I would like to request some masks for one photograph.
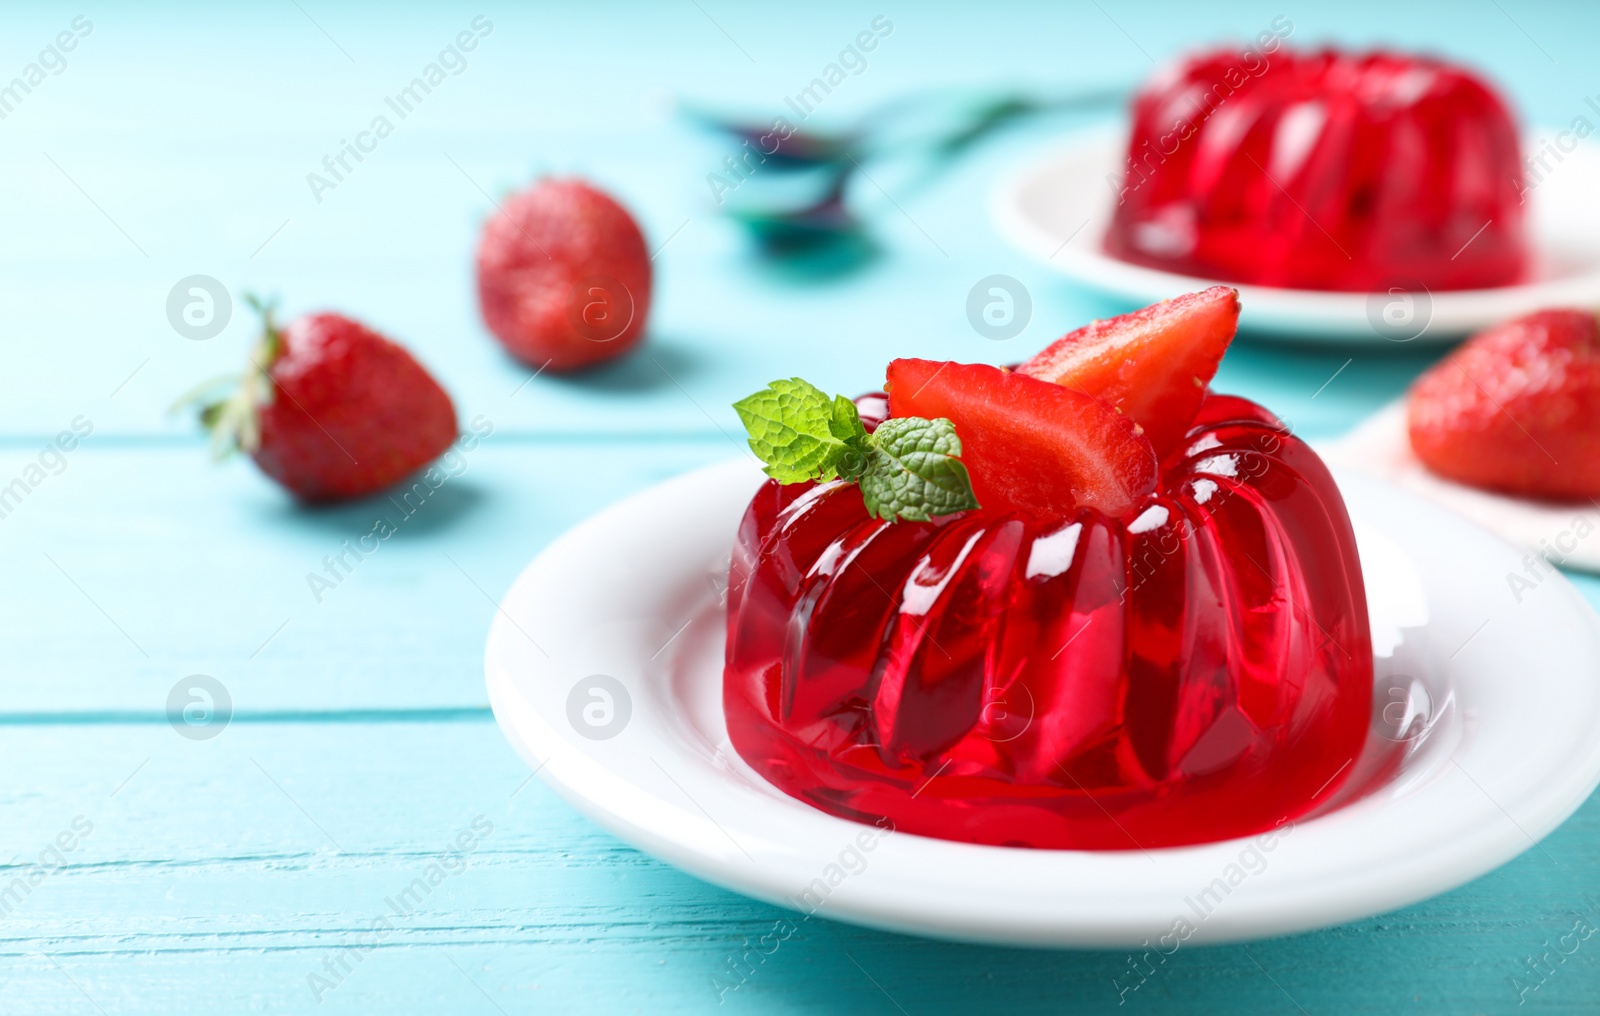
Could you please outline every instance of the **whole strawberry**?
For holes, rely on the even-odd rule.
[[[478,293],[486,326],[515,357],[537,368],[558,371],[575,369],[624,354],[642,337],[651,299],[651,262],[644,238],[632,215],[609,196],[580,180],[546,179],[512,197],[485,223],[476,254]]]
[[[1431,470],[1447,478],[1478,487],[1520,495],[1556,499],[1600,498],[1600,324],[1592,312],[1561,308],[1535,313],[1483,331],[1419,378],[1412,389],[1408,413],[1411,445],[1420,460]]]
[[[237,447],[249,453],[263,472],[306,501],[324,501],[358,497],[393,485],[438,457],[458,435],[454,408],[448,394],[405,349],[348,317],[330,313],[309,314],[279,330],[269,309],[262,309],[264,329],[235,394],[202,410],[201,417],[220,453]]]

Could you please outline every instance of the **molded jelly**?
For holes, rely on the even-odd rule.
[[[1192,57],[1160,72],[1133,100],[1131,134],[1119,200],[1104,244],[1109,254],[1137,264],[1220,280],[1303,289],[1358,291],[1479,288],[1513,284],[1523,278],[1530,258],[1524,233],[1523,170],[1516,127],[1500,96],[1470,72],[1436,60],[1387,53],[1275,52],[1246,61],[1238,51],[1221,50]]]
[[[841,482],[761,486],[740,525],[730,570],[724,702],[730,738],[742,757],[776,787],[831,814],[866,822],[888,819],[898,831],[985,844],[1109,850],[1179,845],[1255,834],[1301,816],[1334,793],[1364,745],[1371,701],[1372,661],[1366,606],[1354,538],[1341,496],[1321,460],[1265,410],[1241,398],[1209,396],[1180,448],[1163,464],[1161,486],[1123,519],[1086,509],[1057,523],[983,509],[926,522],[887,523],[867,516],[858,488]]]

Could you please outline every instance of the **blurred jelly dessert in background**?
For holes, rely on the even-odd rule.
[[[1503,286],[1521,281],[1528,266],[1518,131],[1503,99],[1475,74],[1437,59],[1385,52],[1293,51],[1274,45],[1271,51],[1222,49],[1190,57],[1159,71],[1133,101],[1131,130],[1118,201],[1104,244],[1109,253],[1128,262],[1204,278],[1296,289],[1374,291],[1399,285],[1451,290]]]

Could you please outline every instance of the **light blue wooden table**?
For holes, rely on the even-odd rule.
[[[1390,3],[1128,7],[1107,0],[1012,9],[989,4],[899,9],[814,3],[762,11],[716,0],[643,7],[391,9],[290,0],[241,6],[10,7],[0,17],[0,81],[49,63],[0,118],[0,483],[41,478],[0,522],[0,1011],[21,1013],[314,1011],[407,1013],[702,1012],[719,1008],[714,982],[780,912],[698,882],[628,848],[580,818],[529,775],[499,734],[487,707],[479,660],[495,596],[561,530],[632,490],[733,453],[730,401],[775,376],[802,375],[833,391],[867,388],[891,355],[1012,360],[1108,306],[1001,244],[984,209],[998,175],[1086,120],[1054,119],[1006,134],[927,189],[858,195],[878,225],[883,255],[857,275],[819,280],[764,268],[712,209],[706,178],[726,152],[660,113],[663,94],[769,116],[880,13],[895,30],[815,115],[835,123],[887,98],[935,85],[1081,87],[1132,82],[1185,44],[1259,32],[1286,13],[1298,42],[1395,40],[1472,60],[1499,77],[1529,121],[1567,124],[1599,86],[1590,58],[1600,19],[1594,9],[1485,3],[1415,12]],[[1600,939],[1556,952],[1578,919],[1600,924],[1600,804],[1592,801],[1542,846],[1467,887],[1407,910],[1323,932],[1243,946],[1184,949],[1123,998],[1126,954],[969,948],[812,921],[719,1001],[730,1012],[1146,1011],[1324,1013],[1594,1011],[1600,996]],[[191,382],[240,363],[251,329],[243,312],[215,339],[190,341],[169,327],[163,303],[176,280],[195,273],[282,297],[289,311],[339,307],[408,343],[454,393],[463,421],[482,415],[495,429],[451,480],[319,602],[305,576],[396,509],[383,499],[310,512],[295,507],[242,461],[213,469],[192,426],[164,409]],[[575,379],[532,379],[488,340],[475,315],[469,253],[490,197],[542,171],[586,174],[625,198],[660,249],[649,354]],[[1228,357],[1218,383],[1277,407],[1311,438],[1333,436],[1394,395],[1436,354],[1409,348],[1298,349],[1241,343]],[[494,26],[465,61],[319,202],[305,180],[480,14]],[[963,313],[968,288],[992,273],[1013,274],[1032,290],[1034,322],[1010,343],[978,338]],[[231,700],[231,723],[177,733],[167,706],[197,675],[219,682]],[[388,903],[437,862],[454,872],[402,917]],[[62,463],[40,450],[81,416],[94,430]],[[40,57],[66,31],[74,48]]]

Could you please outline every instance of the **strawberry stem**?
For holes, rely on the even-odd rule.
[[[283,351],[283,335],[275,320],[276,301],[264,301],[252,294],[245,294],[245,301],[260,316],[262,325],[261,335],[249,354],[249,365],[241,374],[229,378],[235,386],[226,397],[204,404],[199,413],[200,423],[210,432],[213,457],[219,460],[238,450],[254,453],[260,442],[259,407],[272,401],[276,389],[270,371]],[[177,405],[184,405],[198,400],[217,385],[217,378],[191,390]]]

